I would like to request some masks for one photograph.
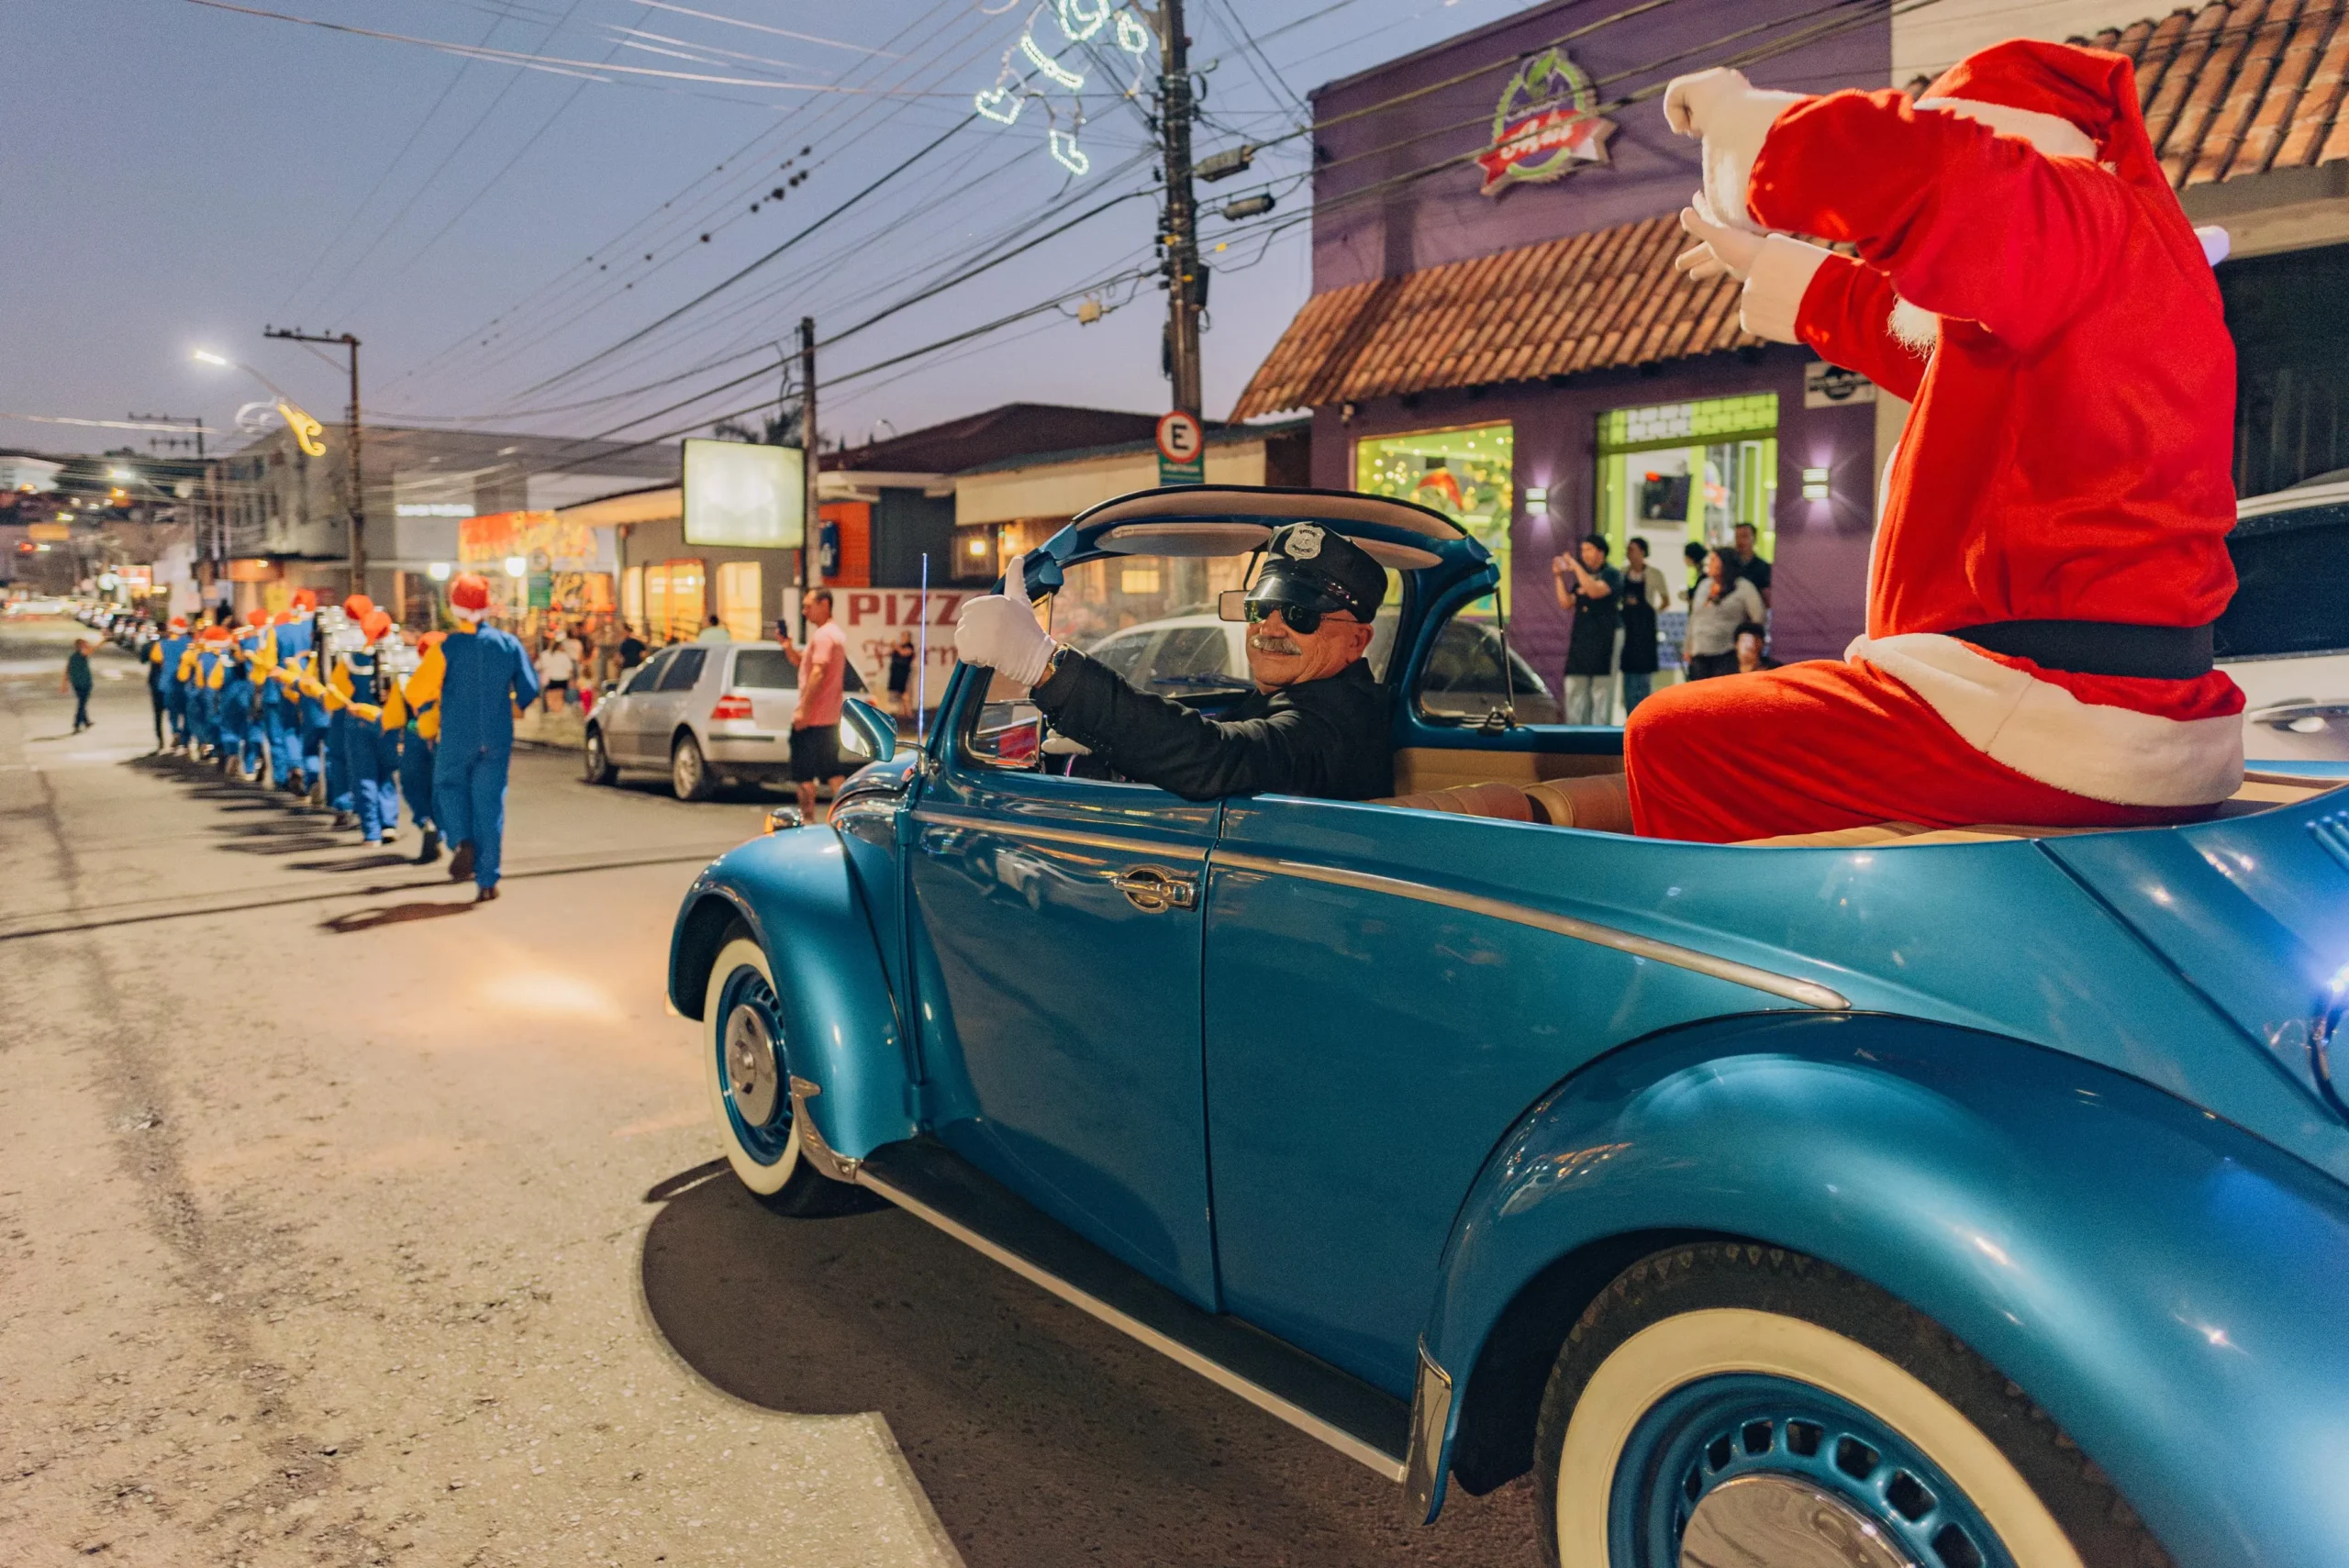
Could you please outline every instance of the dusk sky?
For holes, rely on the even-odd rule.
[[[0,270],[7,280],[0,447],[61,451],[120,446],[132,433],[21,417],[195,414],[218,430],[264,389],[248,375],[192,361],[199,346],[250,364],[328,420],[343,408],[340,365],[261,336],[264,324],[358,334],[370,419],[462,419],[475,427],[641,439],[772,399],[776,341],[792,348],[803,314],[827,337],[1112,197],[1148,189],[1152,154],[1138,111],[1119,96],[1142,57],[1120,52],[1113,26],[1063,64],[1085,88],[1028,103],[1015,124],[969,123],[863,203],[688,315],[607,352],[784,241],[968,116],[1030,23],[1057,39],[1050,1],[897,0],[260,0],[243,9],[182,0],[19,0],[0,9],[0,55],[12,65],[11,151],[0,174]],[[1060,306],[965,346],[819,389],[824,432],[859,442],[1019,398],[1157,411],[1168,396],[1157,365],[1164,301],[1146,275],[1153,201],[1130,200],[994,270],[825,349],[822,383],[1066,295]],[[1520,9],[1508,0],[1191,0],[1193,59],[1210,82],[1198,151],[1296,130],[1313,86]],[[1214,205],[1261,189],[1281,198],[1270,220],[1201,224],[1216,269],[1205,355],[1208,413],[1221,415],[1308,290],[1305,139],[1294,138],[1238,179],[1202,189]],[[1078,325],[1079,292],[1097,283],[1106,318]],[[1074,175],[1047,146],[1053,130],[1075,130]],[[454,46],[473,56],[317,25],[323,22]],[[743,384],[668,415],[656,410],[738,376]]]

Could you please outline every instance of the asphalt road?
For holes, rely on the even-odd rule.
[[[758,828],[756,799],[681,806],[653,784],[590,789],[565,755],[519,754],[509,806],[507,895],[492,905],[386,851],[217,775],[152,757],[145,686],[121,654],[101,651],[96,729],[74,738],[55,673],[72,627],[0,625],[0,1563],[657,1563],[1341,1565],[1532,1563],[1533,1518],[1524,1484],[1453,1505],[1432,1530],[1404,1523],[1396,1489],[895,1210],[814,1222],[769,1216],[713,1163],[693,1026],[664,1012],[660,978],[675,900],[702,862]]]

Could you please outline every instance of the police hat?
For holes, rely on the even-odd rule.
[[[1386,596],[1386,572],[1368,554],[1338,532],[1316,523],[1303,522],[1281,527],[1272,536],[1259,577],[1247,592],[1246,602],[1297,605],[1327,611],[1344,610],[1364,624],[1370,622]]]

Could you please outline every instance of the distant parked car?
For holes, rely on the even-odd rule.
[[[68,614],[72,606],[65,600],[44,597],[33,597],[11,601],[6,607],[6,615],[11,618],[59,617]]]
[[[2229,543],[2239,582],[2234,600],[2213,629],[2218,662],[2246,694],[2245,753],[2250,759],[2349,761],[2349,474],[2332,473],[2287,490],[2243,500]]]
[[[588,783],[609,784],[625,769],[665,770],[677,799],[704,800],[724,784],[789,780],[789,735],[797,703],[797,669],[776,642],[699,643],[662,647],[629,673],[597,702],[584,729],[584,768]]]

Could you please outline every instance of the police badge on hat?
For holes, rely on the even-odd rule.
[[[1319,526],[1311,524],[1299,524],[1286,530],[1277,547],[1281,552],[1296,560],[1312,560],[1319,557],[1325,535]]]
[[[1273,535],[1262,572],[1248,595],[1250,599],[1344,610],[1363,621],[1370,620],[1386,596],[1386,572],[1362,549],[1343,535],[1309,521],[1281,526]]]

